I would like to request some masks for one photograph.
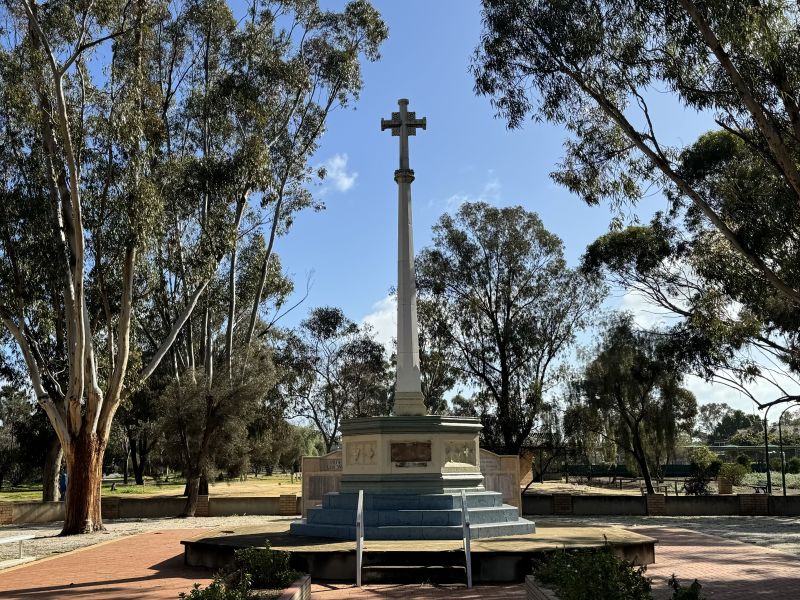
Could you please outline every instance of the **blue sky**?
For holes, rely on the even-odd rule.
[[[589,207],[566,190],[555,185],[548,175],[560,160],[565,131],[552,125],[529,122],[522,130],[508,131],[503,121],[496,119],[488,98],[475,96],[468,66],[481,32],[480,5],[477,0],[374,0],[389,28],[389,38],[382,48],[382,60],[363,66],[364,89],[357,103],[332,115],[314,163],[327,164],[332,175],[318,188],[328,209],[300,215],[289,234],[275,243],[285,267],[301,288],[307,273],[313,271],[313,286],[306,304],[285,319],[284,325],[294,325],[313,306],[339,305],[352,320],[370,320],[384,338],[392,334],[392,308],[385,299],[396,278],[396,186],[392,177],[398,158],[398,139],[380,131],[380,119],[397,109],[397,100],[405,96],[418,117],[427,116],[428,129],[410,140],[410,163],[417,176],[412,189],[416,251],[431,242],[431,227],[442,213],[454,210],[462,201],[481,199],[496,205],[520,205],[539,214],[547,228],[562,238],[569,263],[575,265],[588,243],[607,230],[611,215],[607,206]],[[678,145],[689,143],[713,125],[709,116],[683,110],[668,94],[652,94],[657,127],[668,142]],[[752,405],[721,388],[693,381],[691,385],[702,401],[727,401],[747,410]],[[645,219],[666,204],[657,193],[635,211]],[[616,297],[609,303],[637,309],[636,299]],[[345,2],[323,1],[325,7],[340,8]]]

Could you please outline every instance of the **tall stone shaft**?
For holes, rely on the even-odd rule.
[[[408,100],[402,98],[398,102],[400,111],[392,113],[392,119],[380,121],[382,130],[390,128],[393,136],[400,136],[400,168],[395,171],[394,178],[398,186],[398,274],[397,297],[397,360],[394,411],[395,415],[427,415],[421,388],[421,377],[419,356],[413,238],[411,195],[411,184],[414,180],[414,171],[409,167],[408,150],[408,136],[416,134],[416,127],[426,129],[426,118],[416,119],[415,113],[407,111]]]

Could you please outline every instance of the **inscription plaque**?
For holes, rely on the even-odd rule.
[[[424,463],[430,462],[432,458],[431,442],[396,442],[391,444],[390,451],[391,461],[395,463],[401,463],[397,466],[411,466],[405,463],[414,463],[414,466],[424,466]]]

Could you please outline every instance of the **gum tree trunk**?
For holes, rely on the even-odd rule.
[[[181,517],[194,517],[197,508],[200,477],[199,475],[193,475],[187,479],[186,490],[187,499]]]
[[[74,438],[69,451],[65,453],[67,468],[67,489],[64,526],[60,535],[68,535],[88,533],[104,529],[102,521],[101,504],[102,460],[106,443],[93,432],[83,432]]]
[[[51,501],[57,501],[58,481],[63,454],[62,448],[57,436],[53,436],[51,443],[46,456],[43,471],[43,493],[42,500],[46,502]]]

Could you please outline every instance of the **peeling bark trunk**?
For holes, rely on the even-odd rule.
[[[54,436],[47,453],[43,469],[43,493],[42,500],[46,502],[53,501],[57,501],[58,485],[58,481],[63,454],[62,448],[57,436]]]
[[[74,437],[68,451],[65,454],[67,469],[67,489],[64,524],[61,535],[69,535],[87,533],[103,530],[101,506],[102,461],[106,443],[93,432],[83,432]]]
[[[186,503],[183,511],[180,517],[194,517],[197,508],[200,477],[198,476],[192,476],[187,481],[186,487],[187,497]]]

